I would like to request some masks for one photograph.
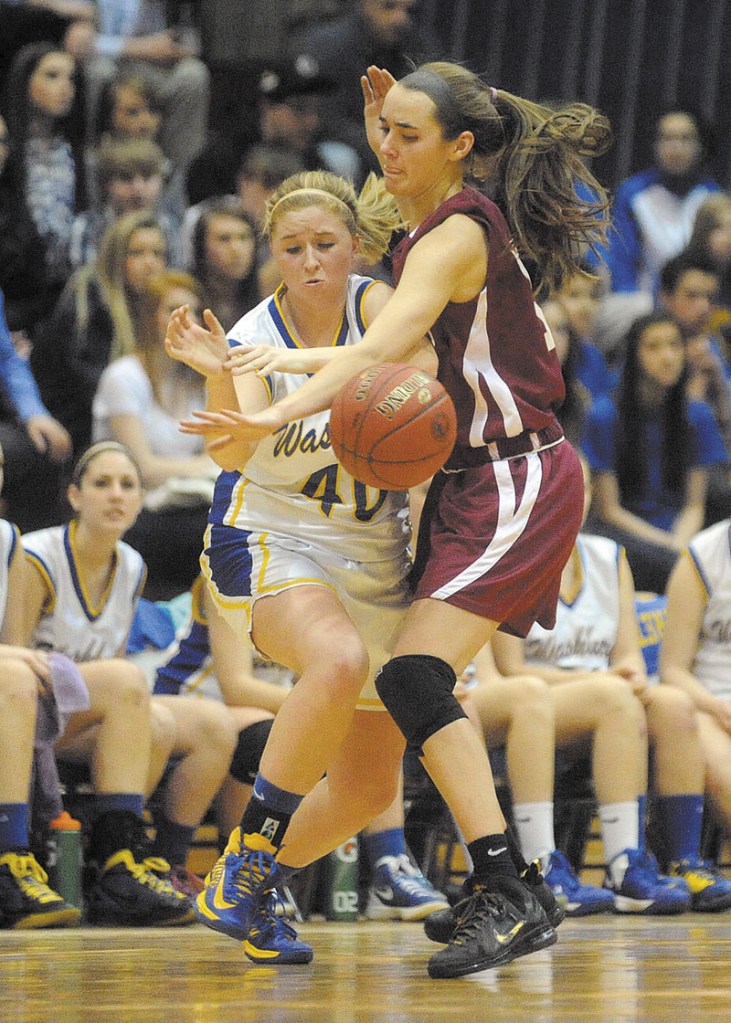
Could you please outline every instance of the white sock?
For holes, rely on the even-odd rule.
[[[607,863],[611,862],[615,857],[626,849],[637,849],[639,845],[639,828],[638,805],[637,800],[626,802],[600,805],[599,812],[603,844]],[[613,877],[614,883],[621,883],[622,877]]]
[[[554,802],[514,803],[512,814],[522,854],[528,863],[537,858],[541,859],[543,870],[548,868],[548,855],[555,849],[554,824]]]

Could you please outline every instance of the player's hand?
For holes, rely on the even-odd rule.
[[[184,363],[204,377],[215,377],[223,374],[230,350],[223,327],[211,310],[207,309],[203,312],[204,327],[191,318],[188,304],[175,309],[170,317],[164,342],[167,354],[173,359]]]
[[[271,407],[259,413],[247,415],[235,410],[207,411],[194,411],[195,420],[185,420],[180,423],[181,432],[205,437],[207,450],[214,451],[225,447],[233,442],[256,443],[272,433],[283,424]]]
[[[22,661],[29,667],[36,677],[39,693],[43,695],[50,691],[50,671],[47,652],[39,650],[5,644],[0,644],[0,659],[9,659]]]
[[[316,372],[323,365],[322,350],[318,349],[301,350],[284,350],[265,345],[256,345],[252,346],[243,346],[229,350],[229,357],[224,366],[235,376],[253,372],[262,377],[274,371],[296,374],[304,374]]]
[[[372,65],[367,68],[367,73],[361,77],[361,85],[364,101],[364,117],[366,134],[369,145],[378,158],[382,140],[381,126],[379,119],[386,94],[397,81],[388,70]]]

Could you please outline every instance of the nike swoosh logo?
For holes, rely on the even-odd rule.
[[[389,887],[385,888],[376,888],[375,893],[378,897],[384,900],[393,900],[393,890]]]
[[[494,850],[488,850],[488,856],[494,857],[499,855],[507,851],[507,847],[501,847],[500,849]]]
[[[222,871],[221,876],[215,888],[212,901],[214,909],[220,911],[235,908],[236,903],[231,903],[226,901],[223,896],[223,885],[225,877],[225,871]],[[217,914],[210,909],[206,897],[206,891],[200,893],[196,901],[197,908],[201,914],[209,919],[215,920],[218,919]]]
[[[525,926],[525,921],[521,921],[513,927],[507,934],[503,935],[496,933],[495,936],[497,940],[500,944],[506,944],[512,940],[520,931]]]

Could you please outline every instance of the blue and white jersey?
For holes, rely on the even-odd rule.
[[[141,555],[126,543],[119,541],[116,546],[115,562],[109,583],[98,605],[93,606],[79,568],[75,547],[76,521],[67,525],[49,528],[29,533],[22,537],[22,543],[29,561],[43,576],[49,593],[41,618],[32,637],[32,646],[57,651],[78,662],[115,657],[124,649],[137,602],[145,585],[146,569]]]
[[[382,561],[402,556],[409,537],[407,493],[381,490],[364,485],[346,473],[334,455],[329,438],[329,410],[291,422],[261,441],[242,472],[224,472],[218,477],[209,522],[259,534],[299,538],[316,547],[346,556],[354,562]],[[281,303],[283,287],[248,313],[229,332],[229,344],[266,344],[276,348],[295,349],[303,347],[285,316]],[[333,346],[351,345],[360,341],[366,329],[363,308],[365,294],[374,282],[370,278],[350,275],[345,314],[332,342]],[[295,391],[305,379],[302,375],[274,372],[265,379],[273,402]]]
[[[692,668],[692,672],[698,681],[715,696],[721,699],[731,700],[731,520],[725,519],[698,533],[689,544],[687,551],[698,573],[699,580],[708,601],[703,616],[698,648]]]
[[[4,519],[0,519],[0,627],[4,619],[7,602],[9,575],[10,567],[19,542],[20,533],[16,526]]]
[[[562,593],[558,603],[555,629],[547,630],[535,623],[531,628],[524,645],[526,663],[544,667],[593,671],[607,670],[617,638],[620,610],[619,566],[625,550],[608,538],[580,533],[571,556],[578,561],[578,586],[573,594]]]
[[[179,628],[174,644],[168,648],[166,660],[156,669],[153,692],[156,695],[186,696],[215,699],[224,702],[211,653],[207,615],[203,600],[203,578],[199,576],[191,588],[192,597],[190,618]],[[294,676],[288,669],[261,658],[252,649],[253,673],[256,678],[290,687]]]

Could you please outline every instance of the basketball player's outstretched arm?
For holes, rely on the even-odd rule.
[[[345,350],[294,392],[256,415],[230,414],[227,431],[220,424],[202,425],[187,431],[203,434],[210,438],[234,436],[242,440],[257,441],[290,421],[329,407],[341,386],[355,374],[377,363],[407,361],[411,351],[427,333],[449,301],[466,301],[478,293],[484,282],[487,265],[487,249],[482,228],[467,217],[455,214],[425,236],[413,247],[407,258],[401,279],[392,298],[368,328],[361,342]]]

